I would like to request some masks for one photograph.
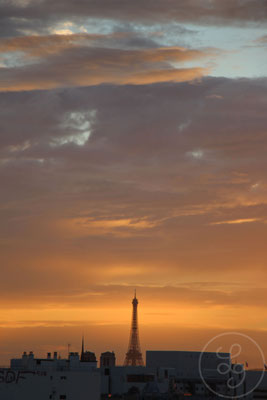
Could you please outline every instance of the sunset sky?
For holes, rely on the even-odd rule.
[[[46,351],[58,351],[66,357],[68,342],[74,352],[80,350],[81,337],[84,332],[88,350],[95,351],[98,358],[101,351],[114,350],[120,363],[127,349],[131,314],[131,300],[136,287],[139,301],[140,336],[142,349],[200,350],[213,335],[229,330],[248,333],[259,343],[267,356],[267,36],[267,0],[0,0],[0,296],[0,364],[7,364],[10,358],[31,350],[42,357]],[[253,353],[248,352],[240,361],[255,363]]]

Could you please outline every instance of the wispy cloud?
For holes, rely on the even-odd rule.
[[[257,222],[261,221],[261,219],[259,218],[243,218],[245,219],[240,219],[224,221],[214,222],[209,225],[226,225],[241,224]]]
[[[14,64],[12,68],[0,68],[0,75],[1,81],[0,90],[5,91],[48,89],[62,87],[96,85],[104,83],[123,84],[149,84],[158,82],[171,81],[177,82],[190,81],[201,77],[209,72],[209,68],[202,65],[185,67],[184,62],[199,61],[204,58],[212,57],[216,54],[213,49],[201,50],[195,50],[178,47],[170,47],[132,50],[128,49],[104,48],[81,45],[77,45],[76,40],[84,39],[86,35],[70,37],[63,37],[45,38],[30,40],[29,42],[18,39],[18,45],[13,39],[2,45],[2,51],[19,49],[19,44],[23,45],[21,49],[25,54],[36,55],[42,57],[32,62],[23,63],[19,65]],[[36,45],[31,46],[31,41]],[[40,40],[39,46],[36,44]]]

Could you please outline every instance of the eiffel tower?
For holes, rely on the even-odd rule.
[[[144,366],[144,364],[141,350],[140,346],[138,328],[138,324],[137,311],[138,301],[136,297],[136,292],[135,290],[135,295],[131,305],[133,305],[132,322],[130,336],[129,344],[124,363],[124,366]]]

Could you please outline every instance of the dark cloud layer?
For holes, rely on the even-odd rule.
[[[31,27],[42,29],[46,24],[65,19],[72,18],[84,19],[84,17],[89,17],[149,22],[173,20],[183,22],[194,22],[206,24],[236,23],[253,22],[257,23],[261,22],[265,23],[267,16],[267,4],[265,0],[255,2],[254,0],[229,0],[225,1],[217,0],[184,0],[180,1],[170,0],[158,0],[148,1],[138,0],[134,2],[129,0],[125,1],[121,0],[114,2],[107,0],[98,1],[92,0],[86,2],[73,0],[59,1],[46,0],[37,2],[33,1],[21,2],[23,1],[4,1],[1,6],[2,34],[5,34],[5,29],[8,21],[13,29],[31,29]],[[25,24],[25,19],[32,22]]]

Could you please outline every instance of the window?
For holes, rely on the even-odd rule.
[[[67,399],[66,395],[60,395],[60,399],[63,399],[61,400],[66,399]]]

